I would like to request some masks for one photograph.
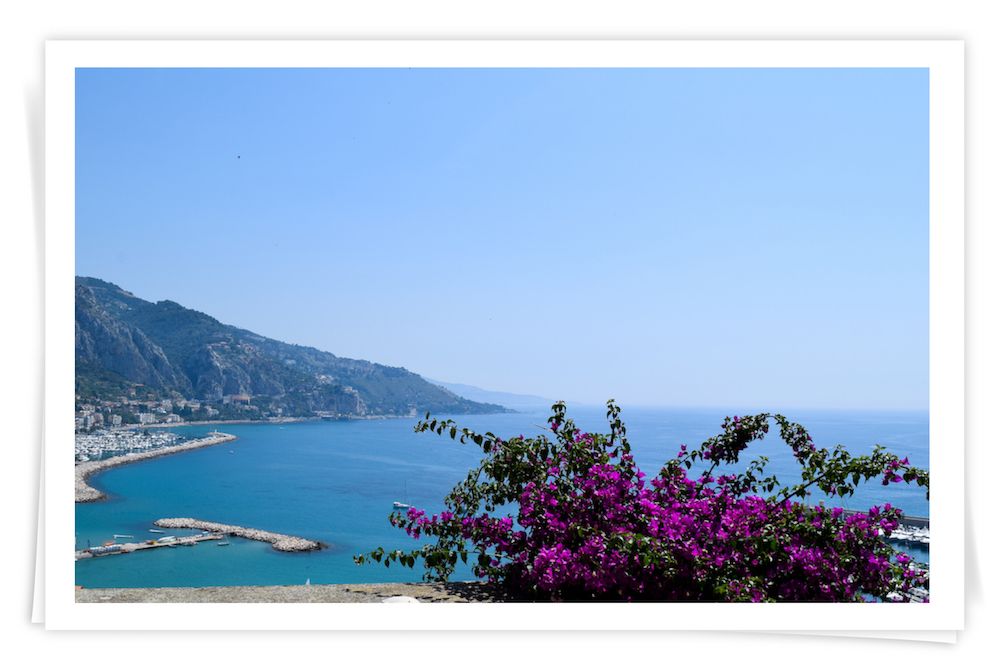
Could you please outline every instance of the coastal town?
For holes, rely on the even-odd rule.
[[[162,399],[153,392],[139,398],[134,388],[129,391],[130,395],[107,399],[86,398],[78,394],[76,398],[75,433],[101,433],[115,429],[153,426],[162,427],[191,423],[245,421],[280,422],[309,419],[346,420],[366,420],[387,418],[392,416],[414,418],[419,412],[413,404],[395,414],[367,413],[363,411],[311,410],[288,413],[281,406],[274,404],[273,396],[252,396],[246,393],[224,395],[217,400],[186,399],[178,395]],[[341,391],[356,394],[355,389],[341,386]]]
[[[264,412],[256,405],[251,403],[251,396],[246,394],[236,394],[224,396],[214,403],[201,400],[189,400],[181,397],[159,398],[152,395],[137,397],[133,389],[131,395],[114,399],[86,400],[78,395],[75,416],[75,428],[78,433],[123,426],[174,425],[186,422],[231,418],[251,420],[282,417],[281,409]]]

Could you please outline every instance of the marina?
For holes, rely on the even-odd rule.
[[[887,540],[894,542],[900,542],[915,545],[929,547],[930,543],[930,535],[929,528],[901,525],[888,536]]]
[[[236,436],[215,431],[207,436],[176,445],[155,448],[139,453],[132,452],[127,454],[99,460],[91,460],[77,463],[75,467],[75,501],[79,503],[99,501],[105,497],[104,493],[90,486],[87,482],[90,477],[97,473],[117,466],[214,445],[235,440]]]
[[[184,438],[175,433],[162,431],[152,432],[129,429],[120,429],[116,430],[103,430],[88,434],[77,434],[75,438],[75,462],[84,462],[97,461],[125,455],[141,453],[174,446],[181,444]]]

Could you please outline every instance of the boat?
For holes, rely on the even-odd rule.
[[[399,510],[408,509],[412,507],[407,503],[397,501],[393,501],[393,510]],[[406,490],[406,481],[404,481],[404,498],[408,500],[408,494]]]
[[[231,544],[227,541],[221,541],[215,545],[219,546],[228,546]]]
[[[155,529],[151,529],[147,530],[152,533],[164,533],[164,531],[163,530]]]
[[[113,538],[117,539],[120,538],[135,538],[131,535],[115,534],[114,533]]]

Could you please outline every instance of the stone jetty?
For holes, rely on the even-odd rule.
[[[224,433],[216,433],[205,437],[189,441],[179,445],[159,448],[144,452],[125,455],[101,460],[78,463],[75,467],[75,501],[79,503],[99,501],[105,497],[104,493],[88,485],[87,481],[92,475],[110,468],[126,464],[214,445],[235,440],[236,436]]]
[[[280,534],[252,528],[211,522],[190,518],[164,518],[155,521],[154,524],[159,527],[175,529],[185,528],[236,536],[253,540],[271,543],[274,549],[283,552],[296,552],[316,550],[323,548],[323,543],[298,537]]]

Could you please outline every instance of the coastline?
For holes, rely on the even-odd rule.
[[[146,452],[109,458],[104,460],[83,462],[75,465],[75,503],[95,502],[105,498],[105,494],[89,485],[87,481],[93,475],[107,469],[144,460],[183,452],[236,440],[234,435],[219,433],[170,447],[165,447]]]

